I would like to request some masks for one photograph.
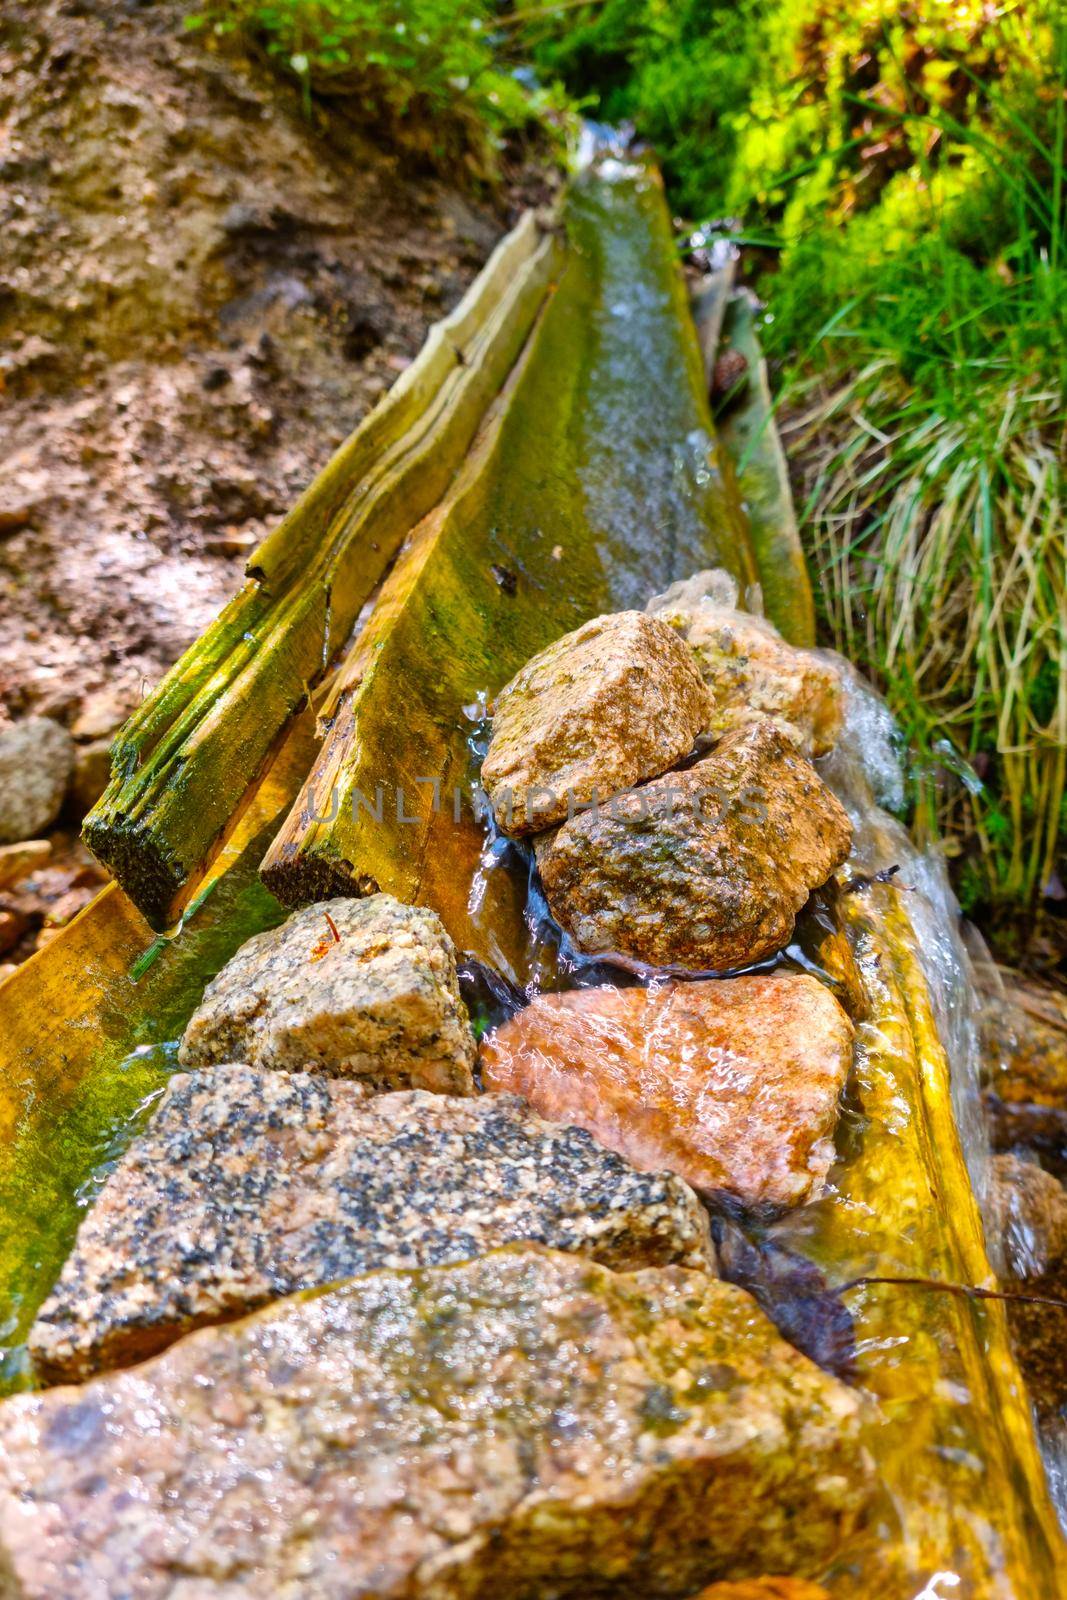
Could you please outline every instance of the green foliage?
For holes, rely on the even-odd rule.
[[[557,79],[608,123],[633,122],[638,133],[656,147],[676,207],[688,215],[701,215],[725,203],[725,179],[736,157],[738,130],[756,75],[764,7],[751,0],[612,0],[570,11],[548,6],[525,24],[523,40],[545,81]]]
[[[1063,855],[1067,729],[1067,578],[1063,454],[1067,407],[1067,224],[1064,202],[1064,95],[1067,88],[1067,19],[1052,0],[773,0],[729,6],[709,0],[609,0],[537,22],[531,43],[542,72],[558,71],[574,94],[594,93],[605,118],[629,117],[660,151],[676,208],[701,223],[728,215],[772,249],[747,258],[769,309],[761,335],[779,369],[788,449],[801,485],[803,529],[820,588],[824,632],[882,686],[915,751],[914,812],[918,834],[939,837],[959,859],[958,882],[970,905],[1032,902]]]
[[[188,26],[209,30],[217,39],[233,34],[261,46],[272,60],[301,83],[309,108],[312,94],[343,103],[345,112],[409,153],[444,171],[465,170],[479,179],[494,176],[502,139],[515,131],[541,126],[562,107],[551,95],[527,88],[499,62],[493,32],[495,9],[489,0],[206,0],[202,10],[190,17]]]

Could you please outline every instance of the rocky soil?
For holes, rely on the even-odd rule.
[[[525,198],[538,200],[545,180],[521,172],[496,196],[463,194],[370,143],[339,115],[305,117],[298,95],[262,63],[212,51],[181,26],[192,1],[11,0],[0,19],[0,460],[0,722],[43,714],[69,729],[78,743],[67,814],[74,823],[103,787],[110,734],[239,585],[246,555],[416,353],[429,325],[454,305]],[[9,889],[0,910],[18,912],[22,931],[0,960],[31,953],[39,920]],[[81,868],[57,839],[52,866]]]

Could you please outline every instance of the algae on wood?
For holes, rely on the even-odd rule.
[[[177,1041],[206,984],[249,936],[279,922],[285,913],[257,878],[262,853],[299,786],[314,751],[314,714],[309,709],[298,719],[212,869],[211,876],[173,937],[158,937],[116,883],[112,883],[71,923],[0,985],[0,1393],[27,1380],[23,1342],[38,1305],[51,1288],[105,1163],[116,1156],[177,1063]]]
[[[723,338],[725,347],[743,355],[747,363],[747,381],[738,400],[729,406],[718,424],[723,445],[733,463],[750,528],[750,538],[761,584],[765,614],[789,642],[805,647],[815,644],[814,602],[799,534],[786,459],[776,424],[766,365],[755,329],[756,306],[750,294],[743,290],[733,296],[727,308]]]
[[[359,613],[403,538],[444,492],[461,463],[488,407],[517,357],[559,264],[554,236],[543,236],[529,213],[497,251],[462,305],[429,339],[421,355],[390,394],[341,449],[249,563],[249,580],[196,645],[175,665],[121,732],[114,745],[112,782],[85,822],[84,836],[154,926],[165,926],[188,895],[289,723],[347,639]]]
[[[611,182],[591,172],[576,184],[567,207],[568,262],[557,289],[453,491],[417,530],[387,581],[367,628],[338,679],[327,740],[301,798],[264,862],[264,879],[285,902],[376,886],[405,898],[433,898],[461,947],[479,950],[478,935],[464,906],[484,835],[471,803],[468,738],[460,709],[497,690],[523,662],[548,642],[600,611],[642,607],[649,594],[703,566],[724,565],[745,585],[755,578],[745,525],[711,428],[700,359],[673,250],[662,190],[650,170],[639,168]]]

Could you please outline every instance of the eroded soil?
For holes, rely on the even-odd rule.
[[[338,113],[308,121],[295,94],[266,65],[212,52],[180,26],[189,5],[46,0],[5,6],[0,27],[0,159],[4,185],[0,279],[3,401],[0,423],[0,692],[8,716],[37,711],[109,731],[199,632],[240,580],[243,557],[414,355],[430,323],[454,304],[517,209],[516,188],[491,200],[465,197],[368,144]]]

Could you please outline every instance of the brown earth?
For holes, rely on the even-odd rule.
[[[85,752],[107,738],[240,583],[244,557],[417,352],[429,324],[454,305],[522,203],[544,197],[523,169],[495,196],[463,194],[371,143],[338,113],[304,115],[298,94],[263,63],[216,52],[181,27],[191,3],[122,4],[109,0],[29,0],[5,5],[0,20],[0,666],[0,721],[41,712],[70,725]]]

